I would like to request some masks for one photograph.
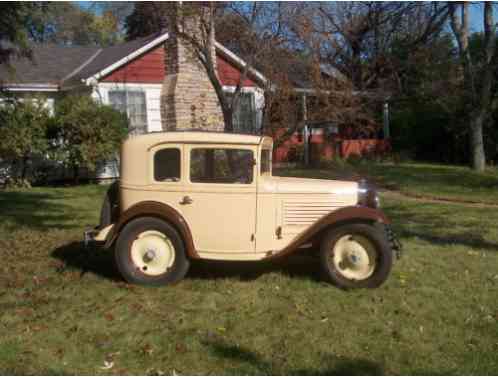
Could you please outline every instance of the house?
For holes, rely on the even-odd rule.
[[[21,59],[13,62],[14,72],[0,65],[0,87],[21,98],[43,95],[47,107],[53,112],[54,106],[61,97],[73,93],[86,93],[96,100],[127,113],[132,134],[192,128],[223,129],[223,117],[215,92],[203,68],[189,56],[189,52],[175,36],[164,32],[106,48],[46,45],[34,45],[33,50],[33,60]],[[265,99],[263,87],[266,80],[263,74],[252,68],[242,84],[242,92],[234,117],[234,131],[260,133]],[[310,124],[305,127],[305,136],[295,134],[283,145],[277,149],[274,158],[275,162],[289,161],[293,147],[304,146],[306,161],[319,153],[334,154],[336,150],[335,142],[327,139],[326,131],[338,128],[325,121],[321,124]],[[244,60],[217,42],[213,53],[219,78],[226,92],[233,92],[241,79],[241,73],[246,64]],[[99,168],[97,173],[99,178],[112,178],[118,175],[117,163],[107,163]],[[304,97],[313,94],[309,84],[296,77],[293,83],[297,94]],[[325,144],[327,148],[316,148],[320,144]]]

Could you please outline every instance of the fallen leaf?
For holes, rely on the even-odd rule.
[[[110,369],[114,366],[114,362],[110,361],[106,361],[105,359],[104,364],[104,366],[99,369],[106,370]]]
[[[106,313],[104,316],[108,321],[112,321],[114,320],[114,316],[110,313]]]

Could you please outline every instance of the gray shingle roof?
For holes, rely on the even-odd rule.
[[[98,47],[78,47],[60,46],[49,44],[41,44],[32,46],[33,56],[33,61],[26,58],[16,59],[12,59],[11,64],[14,70],[10,70],[6,65],[0,65],[0,81],[3,85],[8,84],[60,84],[62,80],[74,71],[98,51]]]
[[[66,85],[78,83],[82,80],[90,77],[154,40],[162,34],[158,33],[153,35],[117,45],[101,49],[97,47],[77,46],[61,46],[50,44],[40,44],[32,46],[33,56],[33,61],[26,58],[12,59],[11,64],[13,70],[5,65],[0,65],[0,84],[4,85],[13,84],[45,84]]]

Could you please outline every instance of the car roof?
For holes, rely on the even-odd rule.
[[[208,131],[168,131],[164,132],[153,132],[142,135],[134,136],[130,136],[126,141],[127,144],[141,144],[146,147],[151,147],[158,144],[167,143],[182,143],[195,144],[199,143],[206,144],[232,144],[255,145],[259,145],[266,139],[271,142],[271,138],[265,136],[261,136],[245,134]]]

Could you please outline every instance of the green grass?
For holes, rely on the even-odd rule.
[[[336,162],[326,168],[310,170],[304,169],[278,169],[277,173],[283,175],[295,175],[319,178],[337,178],[361,175],[370,179],[383,187],[401,192],[410,195],[437,199],[498,204],[498,168],[488,168],[485,173],[478,173],[467,167],[433,164],[411,163],[396,163],[361,161],[353,164],[345,162]]]
[[[104,186],[83,186],[74,188],[39,188],[27,191],[0,192],[0,374],[354,374],[497,374],[498,363],[498,211],[453,204],[436,204],[411,200],[385,199],[385,210],[392,219],[405,247],[405,256],[395,266],[387,283],[379,289],[344,292],[320,281],[317,272],[317,259],[299,255],[279,263],[194,263],[186,279],[174,287],[148,288],[126,285],[116,273],[110,252],[93,249],[84,251],[80,241],[83,229],[96,223]],[[102,369],[106,361],[113,364],[111,369]]]

